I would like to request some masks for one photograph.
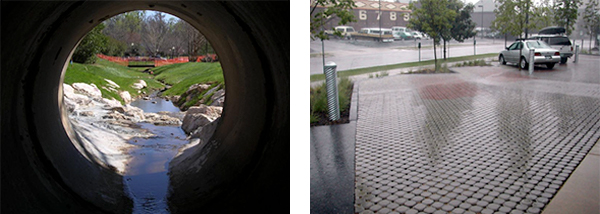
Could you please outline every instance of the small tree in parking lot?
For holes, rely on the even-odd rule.
[[[583,17],[585,29],[587,30],[590,37],[589,49],[591,50],[592,40],[593,38],[597,38],[597,37],[600,32],[600,5],[599,0],[590,0],[586,5],[585,9],[582,15]],[[596,40],[596,46],[598,46],[598,40]]]
[[[421,0],[416,4],[411,2],[409,7],[412,12],[411,17],[407,26],[408,28],[425,33],[431,37],[435,41],[433,42],[434,48],[434,58],[436,71],[439,70],[439,65],[437,62],[436,45],[439,45],[441,40],[444,38],[449,38],[451,27],[452,29],[452,24],[456,16],[456,12],[448,7],[448,0]]]
[[[578,13],[577,11],[582,2],[581,0],[556,0],[555,15],[556,21],[559,26],[565,27],[567,36],[571,34],[575,27],[575,22],[577,19]]]

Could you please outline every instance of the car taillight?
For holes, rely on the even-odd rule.
[[[571,51],[573,51],[573,47],[571,45]]]
[[[559,56],[561,54],[559,52],[555,52],[554,54],[555,56]]]
[[[534,55],[537,56],[541,56],[541,53],[536,52]]]

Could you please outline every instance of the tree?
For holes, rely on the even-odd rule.
[[[555,25],[555,20],[554,7],[555,6],[550,3],[550,0],[544,0],[538,3],[540,4],[532,8],[532,15],[531,19],[532,24],[536,26],[537,28],[541,28]]]
[[[81,41],[75,50],[72,56],[72,61],[79,63],[87,63],[91,64],[96,62],[96,54],[100,53],[106,44],[108,39],[109,38],[100,32],[106,27],[103,23],[101,23],[91,30]]]
[[[408,28],[428,34],[434,41],[434,53],[435,69],[438,70],[439,66],[437,62],[436,45],[439,45],[442,38],[449,38],[451,27],[452,29],[452,24],[456,16],[456,12],[448,8],[448,0],[422,0],[417,3],[419,4],[410,3],[409,7],[412,12],[411,17],[407,26]]]
[[[587,32],[590,36],[589,50],[590,49],[591,51],[592,40],[593,38],[597,38],[597,37],[600,33],[600,5],[599,0],[590,0],[586,5],[585,9],[582,15],[583,16],[584,26]],[[598,40],[596,40],[596,46],[598,46]]]
[[[106,28],[103,31],[104,34],[126,44],[128,49],[127,51],[129,54],[142,53],[143,51],[141,42],[142,28],[144,22],[144,18],[146,14],[145,11],[132,11],[117,15],[105,21]]]
[[[463,2],[456,0],[450,0],[448,8],[454,10],[457,15],[456,16],[452,24],[452,28],[450,30],[450,34],[451,38],[459,42],[464,42],[464,40],[475,36],[476,34],[474,30],[476,26],[475,22],[473,22],[471,18],[471,14],[474,8],[474,5],[470,3],[465,5]],[[445,47],[446,40],[444,40],[444,59],[446,59],[446,45]]]
[[[142,41],[145,48],[148,53],[152,53],[153,56],[159,55],[160,52],[164,52],[167,48],[165,48],[165,42],[172,29],[171,25],[173,24],[172,20],[166,21],[164,13],[156,13],[152,16],[150,16],[145,19],[142,29]]]
[[[530,10],[532,4],[532,0],[496,0],[500,4],[494,11],[496,15],[496,19],[492,23],[493,29],[497,30],[503,33],[507,33],[520,38],[525,38],[528,36],[524,34],[526,29],[535,29],[535,23],[527,21],[528,15],[533,13]]]
[[[556,0],[555,15],[556,22],[560,26],[565,27],[567,36],[568,34],[569,36],[574,29],[575,25],[574,23],[577,19],[578,13],[577,11],[582,2],[581,0]]]
[[[344,25],[347,23],[356,21],[352,9],[355,5],[353,0],[311,0],[311,6],[312,6],[310,14],[311,18],[310,29],[311,35],[311,39],[314,40],[318,38],[322,40],[326,40],[330,38],[326,35],[323,27],[327,22],[331,21],[334,17],[338,17],[340,20],[337,25]],[[316,10],[318,6],[324,7],[324,9],[319,11]],[[342,36],[340,32],[335,31],[335,35]]]
[[[101,53],[108,56],[123,56],[123,55],[127,48],[127,44],[126,43],[107,36],[105,46],[102,48]]]

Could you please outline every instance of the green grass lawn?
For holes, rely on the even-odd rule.
[[[423,66],[430,65],[434,65],[434,60],[426,60],[419,62],[411,62],[395,64],[389,65],[377,66],[365,68],[353,69],[348,70],[338,71],[338,77],[347,77],[364,74],[390,70],[395,69],[413,67]],[[438,62],[447,63],[472,60],[497,56],[497,53],[490,53],[488,54],[482,54],[470,56],[466,56],[447,58],[447,60],[442,60],[438,59]],[[310,76],[310,81],[312,82],[326,79],[324,74],[315,74]]]
[[[148,87],[141,90],[142,91],[147,92],[159,89],[164,88],[163,84],[155,80],[153,76],[149,74],[139,72],[124,66],[102,59],[98,59],[97,63],[93,64],[85,64],[73,63],[68,65],[64,79],[64,83],[69,84],[80,82],[89,84],[93,83],[101,90],[103,97],[109,99],[114,98],[122,102],[122,98],[116,92],[104,89],[102,86],[108,87],[109,83],[103,79],[108,79],[114,82],[121,87],[116,90],[124,91],[128,91],[133,98],[139,95],[138,90],[131,87],[133,83],[134,83],[141,79],[147,83]]]
[[[153,69],[156,79],[173,86],[162,94],[164,95],[180,95],[187,91],[190,86],[197,83],[210,83],[217,85],[219,85],[214,83],[223,83],[224,81],[222,69],[220,63],[216,62],[212,63],[190,62],[186,63],[181,63],[162,66]]]

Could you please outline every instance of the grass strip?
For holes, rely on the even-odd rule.
[[[430,65],[434,65],[435,61],[433,60],[427,60],[419,62],[410,62],[395,64],[378,66],[338,71],[338,77],[347,77],[364,74],[390,70],[395,69],[412,67],[416,67]],[[454,62],[471,60],[492,57],[499,55],[496,53],[490,53],[488,54],[483,54],[468,56],[454,57],[448,58],[445,60],[438,60],[444,63],[449,63]],[[311,82],[323,80],[325,79],[325,74],[314,74],[309,77]]]

